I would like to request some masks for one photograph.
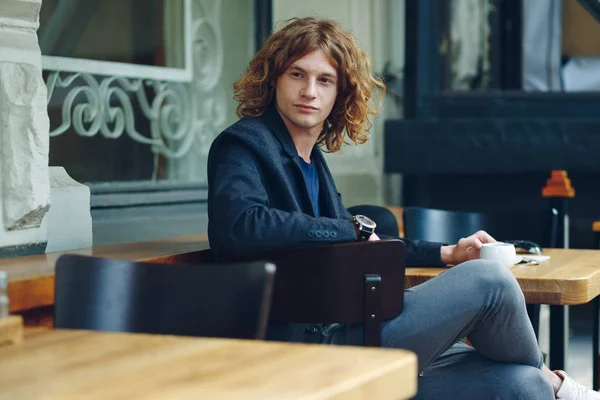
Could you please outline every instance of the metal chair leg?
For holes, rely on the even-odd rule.
[[[550,370],[564,370],[566,365],[566,360],[568,344],[568,332],[569,310],[568,306],[556,306],[552,305],[550,309]]]

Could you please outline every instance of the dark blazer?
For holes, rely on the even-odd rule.
[[[208,233],[210,245],[217,259],[225,254],[245,255],[254,252],[297,246],[354,241],[358,239],[349,213],[344,207],[323,155],[318,147],[313,148],[311,159],[316,165],[319,182],[319,196],[320,216],[316,217],[301,167],[301,159],[285,125],[276,109],[272,107],[259,117],[245,117],[222,132],[212,143],[208,159]],[[407,251],[407,264],[441,266],[440,253],[440,243],[405,240]],[[315,341],[295,335],[293,328],[288,333],[275,335],[284,340]]]
[[[301,167],[301,159],[283,121],[274,107],[258,118],[246,117],[229,127],[214,140],[208,158],[208,212],[209,218],[208,233],[211,248],[217,257],[221,254],[231,252],[242,254],[293,246],[353,241],[357,240],[354,226],[349,213],[344,207],[323,155],[318,147],[313,148],[311,158],[317,168],[319,183],[319,194],[320,216],[316,217]],[[407,248],[407,265],[441,266],[440,253],[440,243],[404,240]]]

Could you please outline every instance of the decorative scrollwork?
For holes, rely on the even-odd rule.
[[[62,134],[71,128],[79,135],[85,137],[92,137],[99,134],[108,139],[117,139],[125,133],[136,142],[151,145],[153,152],[162,154],[169,158],[177,158],[187,153],[191,147],[193,140],[191,129],[193,114],[191,110],[190,92],[186,86],[190,84],[156,82],[158,81],[112,77],[97,78],[90,73],[70,73],[64,78],[59,71],[51,71],[48,76],[47,82],[48,92],[48,102],[50,102],[57,88],[66,89],[67,93],[62,102],[62,123],[50,132],[50,136],[54,137]],[[136,127],[133,99],[137,99],[137,104],[145,117],[149,122],[150,130],[148,135],[141,134]]]
[[[223,68],[223,50],[220,19],[220,1],[208,0],[196,0],[194,3],[193,14],[199,16],[192,21],[192,32],[193,42],[192,47],[193,67],[195,82],[198,90],[205,92],[214,89],[218,82]]]

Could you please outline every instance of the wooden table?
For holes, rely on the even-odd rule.
[[[535,265],[518,265],[511,269],[522,289],[527,302],[533,304],[566,305],[586,304],[600,295],[600,250],[554,249],[545,249],[543,254],[551,256],[549,261]],[[406,286],[411,287],[424,282],[442,273],[447,268],[406,268]]]
[[[332,346],[208,338],[197,338],[66,330],[47,330],[28,335],[22,345],[0,348],[0,399],[136,399],[149,398],[172,399],[376,399],[405,399],[413,397],[417,389],[417,360],[415,354],[404,350],[364,348],[345,346]]]

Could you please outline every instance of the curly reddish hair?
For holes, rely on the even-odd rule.
[[[332,110],[324,124],[323,130],[319,136],[316,144],[323,146],[330,152],[336,152],[347,142],[344,137],[344,132],[351,141],[357,144],[361,144],[368,140],[371,126],[368,116],[377,114],[378,110],[373,104],[372,99],[373,89],[378,88],[385,94],[385,85],[371,73],[370,60],[351,34],[335,21],[309,17],[305,18],[293,18],[282,28],[269,37],[251,61],[245,74],[234,83],[234,99],[238,102],[237,117],[262,115],[274,100],[277,79],[297,60],[317,49],[322,49],[337,72],[338,76],[338,94]]]

